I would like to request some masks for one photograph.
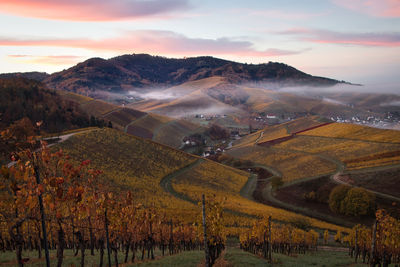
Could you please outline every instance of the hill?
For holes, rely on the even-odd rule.
[[[0,92],[1,96],[0,103],[0,129],[7,127],[11,124],[25,117],[29,118],[30,121],[34,123],[39,121],[43,121],[41,129],[47,132],[59,132],[68,129],[79,128],[89,126],[89,118],[85,112],[73,101],[62,98],[56,91],[49,89],[41,82],[21,77],[14,78],[0,78]]]
[[[204,132],[206,128],[190,122],[179,119],[172,118],[162,115],[144,112],[138,110],[128,106],[123,106],[114,104],[100,100],[65,91],[58,91],[64,98],[79,103],[79,107],[90,115],[94,116],[107,122],[111,122],[113,128],[117,129],[122,131],[139,137],[151,139],[159,142],[168,145],[178,148],[182,145],[182,141],[184,137],[196,133],[200,133]]]
[[[199,57],[180,59],[167,58],[158,56],[152,56],[145,54],[134,54],[132,55],[124,55],[106,60],[101,58],[92,58],[66,70],[50,75],[45,81],[51,88],[60,89],[86,94],[94,94],[94,91],[102,91],[117,92],[133,90],[140,88],[162,87],[181,84],[188,81],[192,81],[215,76],[220,76],[228,78],[231,82],[269,82],[287,84],[285,85],[295,84],[321,86],[330,86],[340,82],[332,79],[312,76],[285,64],[271,62],[264,64],[244,64],[211,57]]]
[[[25,78],[39,81],[43,81],[45,79],[49,76],[49,74],[44,72],[16,72],[14,73],[4,73],[0,74],[0,78]]]

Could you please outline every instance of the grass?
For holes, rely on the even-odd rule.
[[[38,259],[38,251],[23,251],[22,256],[24,258],[31,258],[24,266],[31,267],[37,267],[45,265],[45,259],[44,250],[42,250],[42,258]],[[79,252],[77,256],[74,256],[72,249],[68,249],[64,251],[64,255],[63,266],[80,266],[81,257]],[[0,252],[0,265],[13,266],[18,266],[16,260],[16,256],[15,252],[10,252]],[[99,260],[99,252],[95,251],[95,256],[90,255],[90,250],[85,250],[85,266],[98,266]],[[56,250],[50,250],[50,260],[51,266],[56,266],[57,261],[56,254]],[[119,263],[123,262],[124,258],[124,254],[119,252],[118,259]],[[107,250],[105,253],[103,260],[104,264],[108,263],[107,262]],[[112,254],[111,261],[114,265],[114,257]]]
[[[252,254],[241,250],[237,248],[228,248],[225,254],[225,258],[231,265],[236,267],[263,266],[276,266],[289,267],[294,266],[298,267],[309,266],[331,267],[342,266],[350,266],[355,267],[368,266],[365,264],[354,264],[354,260],[348,256],[347,252],[326,251],[308,252],[304,255],[296,255],[290,256],[279,254],[273,253],[272,257],[273,259],[273,265],[268,263],[266,260],[261,257]]]
[[[362,267],[368,265],[360,263],[355,264],[353,259],[349,257],[347,252],[337,251],[326,251],[308,252],[304,255],[302,254],[289,256],[275,253],[272,254],[273,261],[273,265],[269,264],[264,258],[244,251],[238,248],[228,247],[225,253],[224,258],[228,266],[241,267],[260,266],[278,266],[287,267],[294,266],[298,267],[309,266],[319,266],[330,267],[343,266]],[[139,266],[180,266],[195,267],[202,263],[204,259],[204,252],[201,250],[182,252],[171,256],[167,255],[162,257],[159,250],[155,250],[156,260],[147,260],[124,264],[124,254],[120,252],[118,255],[118,260],[120,265],[128,267]],[[41,260],[37,259],[37,251],[23,251],[23,257],[32,259],[24,265],[30,267],[36,267],[43,266],[45,261],[43,252]],[[0,252],[0,265],[8,266],[12,267],[17,266],[15,252]],[[71,250],[64,250],[64,257],[63,266],[80,266],[80,252],[76,258]],[[99,260],[99,252],[95,251],[95,255],[91,256],[89,250],[85,250],[85,266],[98,266]],[[56,266],[56,251],[51,249],[50,254],[51,266]],[[107,255],[105,252],[104,259],[104,265],[107,265]],[[112,254],[111,261],[114,265],[114,258]],[[136,253],[136,257],[140,257],[140,253]],[[130,259],[131,253],[128,258]]]
[[[201,262],[204,257],[204,251],[187,251],[170,256],[167,254],[163,258],[160,250],[155,249],[154,253],[156,258],[155,260],[150,260],[146,258],[142,261],[140,260],[141,254],[138,250],[136,253],[135,263],[130,263],[132,254],[130,253],[128,257],[128,264],[124,263],[125,254],[122,252],[118,252],[118,264],[125,266],[196,266]],[[38,251],[22,251],[23,258],[30,258],[30,260],[24,265],[28,267],[37,267],[45,265],[45,260],[44,251],[42,251],[42,258],[38,259]],[[63,266],[80,266],[81,257],[79,252],[77,256],[74,256],[72,249],[66,249],[64,252]],[[0,265],[11,266],[9,267],[17,266],[16,261],[16,255],[14,251],[12,252],[6,251],[8,252],[0,252]],[[90,255],[90,250],[85,250],[85,266],[98,266],[99,262],[99,251],[94,251],[94,256]],[[56,256],[56,250],[50,250],[50,260],[51,266],[56,266],[57,261]],[[103,266],[107,266],[108,261],[106,249],[103,260]],[[111,264],[115,265],[114,257],[114,253],[111,256]]]
[[[204,256],[204,252],[202,251],[187,251],[175,255],[169,256],[167,256],[158,260],[150,261],[136,264],[126,265],[127,266],[143,266],[145,267],[150,266],[148,267],[157,266],[174,266],[191,267],[191,266],[195,267],[203,260]]]

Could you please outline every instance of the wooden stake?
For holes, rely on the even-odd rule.
[[[203,193],[202,198],[202,211],[203,225],[204,237],[205,255],[205,265],[206,267],[210,267],[210,259],[208,243],[207,238],[207,232],[206,219],[205,202],[205,197]]]

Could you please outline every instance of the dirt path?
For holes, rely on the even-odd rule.
[[[160,182],[160,186],[162,187],[164,191],[172,195],[177,198],[187,201],[193,204],[197,204],[197,201],[192,199],[186,195],[185,195],[174,190],[173,186],[172,185],[172,181],[173,179],[190,170],[205,161],[203,159],[199,159],[194,162],[162,178]]]
[[[78,134],[88,132],[93,130],[91,129],[89,130],[85,130],[77,132],[67,134],[58,136],[52,137],[43,138],[44,141],[56,139],[60,139],[57,142],[47,145],[47,147],[50,147],[63,142],[67,140],[72,136]],[[18,162],[12,161],[14,162],[10,162],[7,164],[7,168],[9,168],[15,165]],[[35,150],[38,151],[39,151],[39,149]]]
[[[162,178],[160,182],[160,185],[164,191],[174,196],[175,197],[180,199],[191,203],[197,206],[198,202],[198,201],[191,198],[188,195],[175,191],[172,185],[172,180],[186,172],[190,171],[193,168],[205,161],[204,159],[199,158],[199,159],[192,163]],[[233,214],[240,216],[251,218],[258,218],[257,216],[249,214],[234,210],[224,208],[224,211]]]
[[[259,141],[263,138],[264,132],[263,130],[260,134],[260,135],[255,141],[255,145],[257,145]]]

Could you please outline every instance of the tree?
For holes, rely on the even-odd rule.
[[[345,198],[347,193],[350,188],[349,186],[343,185],[338,185],[332,190],[329,196],[329,206],[332,211],[336,213],[340,213],[341,211],[341,203],[344,198]]]
[[[325,230],[323,236],[325,246],[328,242],[329,238],[329,231],[327,230]]]
[[[332,211],[336,213],[351,216],[360,216],[364,215],[373,214],[375,207],[375,195],[366,191],[365,189],[361,188],[351,188],[345,185],[339,185],[334,188],[331,192],[329,198],[329,205]]]
[[[341,205],[341,213],[346,215],[353,216],[359,216],[364,215],[373,214],[375,205],[375,195],[366,191],[365,189],[361,188],[352,188],[347,192],[346,197],[342,200]]]

